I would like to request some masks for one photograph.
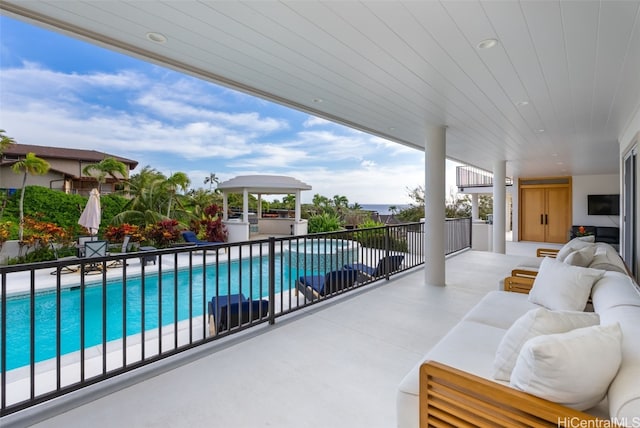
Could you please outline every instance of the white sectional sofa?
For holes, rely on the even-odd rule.
[[[530,295],[499,290],[489,293],[442,339],[424,357],[402,380],[397,393],[397,427],[402,428],[430,427],[434,418],[446,420],[453,426],[470,421],[471,415],[482,414],[488,426],[511,426],[512,412],[519,419],[521,411],[535,419],[545,420],[551,426],[563,426],[579,419],[597,417],[625,426],[640,426],[640,291],[631,277],[618,271],[621,264],[615,259],[594,258],[603,268],[605,263],[612,263],[607,271],[571,266],[555,260],[543,262]],[[561,368],[558,380],[574,371],[576,375],[567,384],[586,390],[603,382],[603,377],[591,381],[589,376],[609,370],[604,376],[604,399],[591,408],[575,410],[565,405],[575,405],[566,395],[555,402],[528,393],[522,391],[522,373],[539,370],[530,360],[540,345],[543,351],[551,339],[557,339],[560,346],[571,346],[565,354],[577,351],[577,363],[570,360],[566,370]],[[496,379],[496,354],[514,334],[516,327],[536,309],[549,313],[563,315],[568,311],[570,316],[581,316],[570,306],[584,307],[590,293],[591,303],[587,307],[595,317],[595,326],[553,335],[545,334],[526,340],[516,354],[517,362],[509,381]],[[572,343],[587,344],[589,340],[574,342],[566,335],[595,334],[596,330],[609,340],[606,344],[581,353]],[[563,275],[577,274],[576,281],[591,282],[580,289],[564,289],[552,269],[563,269]],[[536,382],[524,374],[525,390],[535,389]],[[589,281],[580,277],[585,272],[593,275]],[[429,381],[442,382],[445,386],[440,385],[432,388]],[[606,248],[599,253],[611,255]],[[560,359],[573,357],[560,355]],[[453,367],[451,377],[447,371]],[[504,410],[503,405],[512,409]]]

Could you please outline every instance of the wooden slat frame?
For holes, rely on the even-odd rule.
[[[471,428],[518,427],[565,427],[565,423],[573,424],[577,421],[599,421],[596,417],[488,380],[435,361],[428,361],[420,367],[420,427],[467,427]],[[608,423],[612,421],[601,421]]]
[[[547,257],[556,258],[559,251],[559,249],[549,248],[538,248],[536,251],[536,256],[539,257]]]
[[[504,279],[503,287],[505,291],[516,292],[521,293],[528,294],[533,286],[534,280],[535,278],[531,277],[513,276],[509,276]]]

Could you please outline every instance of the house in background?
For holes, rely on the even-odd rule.
[[[5,150],[0,159],[0,189],[17,189],[21,187],[22,175],[14,173],[11,167],[16,162],[26,157],[27,153],[32,152],[37,156],[49,162],[51,167],[47,174],[40,176],[33,176],[29,178],[28,184],[41,186],[60,191],[87,196],[92,188],[98,187],[96,179],[83,173],[83,169],[89,165],[97,163],[108,157],[112,157],[126,165],[127,173],[125,177],[117,177],[128,180],[130,171],[136,168],[138,162],[133,160],[98,151],[19,144],[13,144]],[[108,194],[117,190],[118,180],[108,176],[99,190],[101,194]]]

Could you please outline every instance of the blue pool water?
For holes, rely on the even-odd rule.
[[[218,264],[217,275],[215,266],[201,267],[194,267],[192,271],[191,309],[189,305],[189,270],[180,270],[177,276],[177,292],[174,272],[163,274],[161,280],[161,300],[159,294],[159,279],[157,274],[144,276],[144,330],[158,328],[159,313],[162,313],[162,325],[172,324],[176,318],[174,308],[177,304],[177,321],[185,320],[206,313],[206,303],[213,296],[231,294],[240,292],[255,299],[268,296],[268,260],[256,258],[251,262],[247,260]],[[123,308],[126,306],[126,335],[141,333],[143,304],[141,277],[127,278],[125,294],[126,305],[123,304],[123,287],[121,282],[108,282],[104,292],[102,286],[86,286],[84,295],[85,304],[85,348],[101,344],[103,340],[103,291],[106,295],[106,341],[123,338]],[[29,364],[31,351],[30,336],[31,309],[29,296],[7,298],[7,356],[6,366],[8,370]],[[36,294],[34,311],[35,329],[35,362],[56,357],[56,292],[45,292]],[[80,350],[81,294],[79,288],[62,291],[60,295],[61,354]],[[276,263],[276,293],[293,285],[299,275],[295,269],[283,268]],[[239,290],[240,282],[243,288]]]

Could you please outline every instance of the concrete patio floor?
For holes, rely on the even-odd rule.
[[[164,370],[161,374],[144,368],[140,374],[127,374],[120,379],[82,390],[61,399],[70,406],[76,406],[79,400],[86,403],[33,426],[40,427],[248,427],[391,427],[396,425],[395,404],[397,386],[403,377],[442,336],[488,291],[497,289],[498,283],[522,258],[535,256],[535,248],[549,244],[507,242],[507,255],[469,250],[446,260],[447,287],[424,286],[424,270],[418,268],[337,299],[279,319],[274,326],[265,325],[216,342],[162,363]],[[4,419],[7,425],[24,426],[28,410]]]

